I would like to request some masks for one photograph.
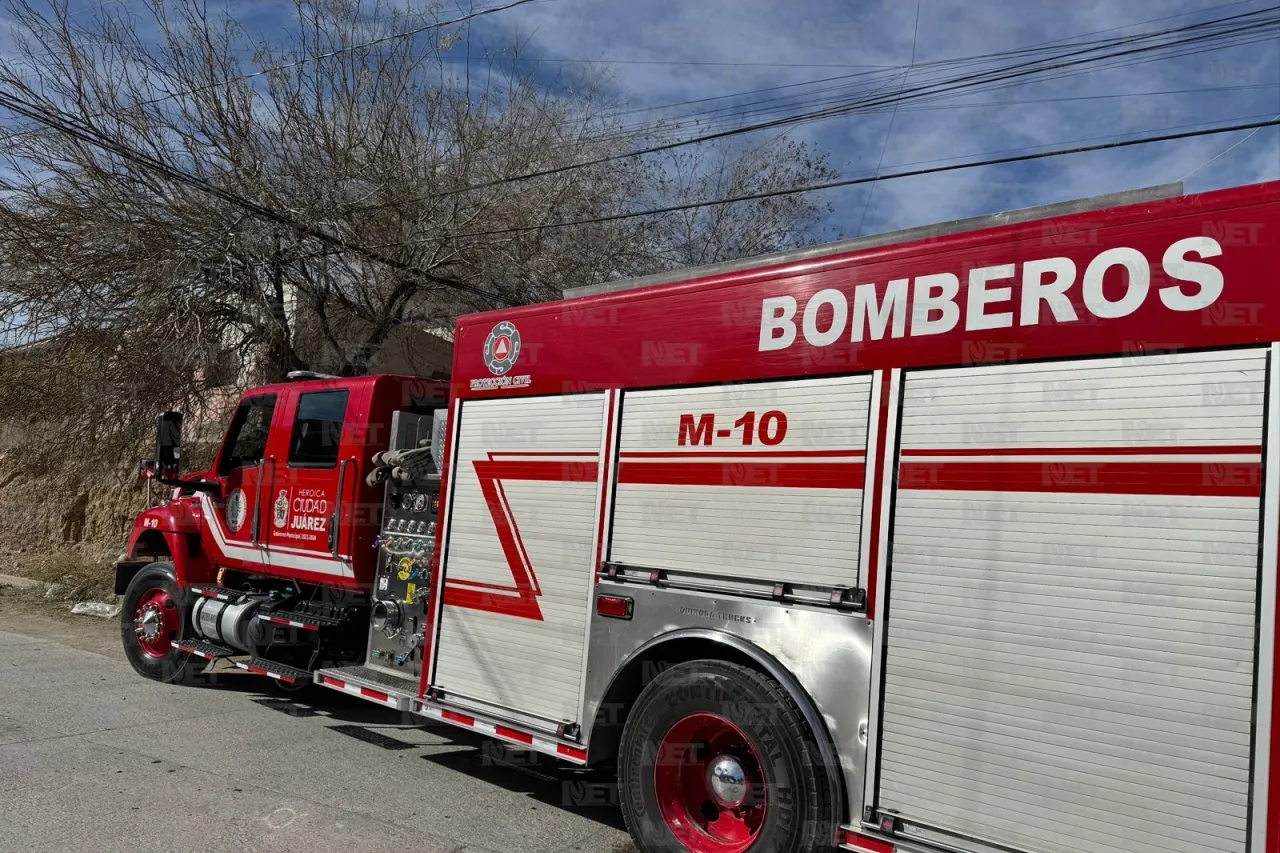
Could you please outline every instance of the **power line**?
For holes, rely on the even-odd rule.
[[[989,59],[1002,59],[1046,53],[1054,45],[1064,45],[1059,49],[1089,47],[1101,49],[1142,39],[1212,25],[1213,21],[1136,36],[1123,36],[1080,42],[1083,38],[1200,13],[1256,3],[1258,0],[1244,0],[1189,13],[1176,14],[1041,43],[1021,48],[976,55],[961,59],[939,60],[916,64],[917,69],[940,70],[947,67],[957,68],[977,64]],[[653,113],[677,107],[732,99],[769,92],[802,88],[829,82],[869,77],[882,72],[861,72],[798,83],[650,107],[635,108],[618,112],[606,117],[611,118],[638,112]],[[700,116],[731,111],[732,115],[720,117],[724,120],[770,110],[748,109],[772,102],[792,103],[790,98],[777,97],[697,112],[675,119],[680,122]],[[812,90],[801,96],[809,100],[820,93],[838,91],[847,87],[829,86],[822,89]],[[833,97],[826,102],[839,102]],[[1233,18],[1224,18],[1217,21],[1229,21]],[[1252,15],[1262,14],[1256,10]]]
[[[529,63],[602,65],[652,65],[677,66],[746,67],[797,68],[864,68],[889,69],[899,67],[891,64],[768,62],[740,62],[693,60],[589,59],[567,58],[537,58],[515,57],[515,61]]]
[[[900,101],[895,101],[876,168],[878,174],[883,165],[884,159],[894,128],[901,103]],[[920,15],[922,6],[922,0],[917,0],[917,5],[913,30],[911,56],[910,65],[914,67],[917,53]],[[859,221],[856,234],[860,236],[876,190],[877,184],[872,184],[868,194],[866,203]],[[912,67],[905,72],[903,80],[905,85]]]
[[[558,174],[574,170],[748,133],[840,116],[875,106],[880,106],[906,100],[939,95],[992,83],[1025,78],[1030,76],[1168,48],[1248,33],[1280,23],[1280,17],[1265,21],[1241,24],[1233,29],[1190,35],[1180,40],[1128,48],[1099,56],[1081,56],[1103,49],[1093,46],[1057,55],[1048,60],[1036,60],[921,85],[879,99],[865,100],[683,139],[503,178],[499,178],[433,194],[417,201],[449,197],[476,190]],[[1280,9],[1273,6],[1266,9],[1167,30],[1133,36],[1108,47],[1178,35],[1256,17]],[[351,208],[358,212],[394,206],[388,202]]]
[[[1247,142],[1262,130],[1262,126],[1254,129],[1247,135],[1214,156],[1186,174],[1178,179],[1179,184],[1199,171]],[[1274,118],[1280,121],[1280,113]]]
[[[937,60],[916,64],[917,68],[971,64],[987,59],[1025,54],[1085,38],[1210,12],[1219,12],[1226,9],[1246,5],[1254,5],[1260,0],[1235,0],[1237,1],[1130,23],[1109,28],[1081,33],[1066,37],[1037,43],[1008,51],[994,52],[953,59]],[[666,104],[633,108],[613,113],[609,117],[613,117],[639,112],[653,112],[712,101],[736,98],[784,89],[789,89],[880,73],[876,71],[847,75],[842,75],[795,83]],[[866,66],[899,71],[907,67],[902,65]],[[574,62],[579,60],[565,59],[529,59],[533,62],[541,61]],[[1106,40],[1094,40],[1095,44],[1116,39]],[[611,60],[599,60],[605,64]],[[760,63],[767,66],[773,63]]]
[[[1122,148],[1268,127],[1280,125],[1280,116],[1269,120],[1239,124],[1223,127],[1164,134],[1136,139],[1059,149],[1050,151],[933,167],[902,172],[841,180],[797,187],[680,204],[569,221],[454,234],[449,237],[455,239],[522,233],[602,223],[798,194],[982,167],[999,165]]]
[[[1190,55],[1212,49],[1222,49],[1226,44],[1215,44],[1208,47],[1197,47],[1196,42],[1229,37],[1233,46],[1271,38],[1270,34],[1252,39],[1247,37],[1252,26],[1234,32],[1212,33],[1196,38],[1156,45],[1140,49],[1145,53],[1161,52],[1159,56],[1128,56],[1129,52],[1093,57],[1086,63],[1072,63],[1070,68],[1062,68],[1051,74],[1044,74],[1048,67],[1035,68],[1035,63],[1030,63],[1038,83],[1082,73],[1086,66],[1090,71],[1115,69],[1133,64]],[[1000,73],[1003,69],[990,69],[972,76],[972,82],[932,92],[928,88],[942,86],[949,81],[930,80],[916,92],[909,90],[898,92],[884,103],[890,103],[909,95],[912,100],[935,100],[943,95],[965,90],[984,91],[1021,85],[1020,79],[1001,85],[1001,81],[1028,76],[1021,74],[978,80],[982,76]],[[730,112],[709,121],[710,125],[731,126],[733,120],[763,113],[768,114],[786,108],[794,108],[787,98],[773,98],[744,105],[735,105],[692,114],[685,119]],[[865,112],[869,106],[879,106],[864,99],[850,102],[841,97],[831,97],[814,102],[812,97],[824,90],[807,93],[806,100],[811,104],[836,104],[835,110],[843,112]],[[783,120],[797,123],[829,117],[825,111],[817,111]],[[772,101],[782,101],[784,105],[778,108],[751,109]],[[1270,28],[1276,22],[1266,22],[1259,27]],[[1098,48],[1119,44],[1112,40]],[[826,91],[837,91],[842,87],[832,87]]]

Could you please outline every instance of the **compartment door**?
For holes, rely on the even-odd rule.
[[[627,392],[623,397],[618,478],[609,557],[617,563],[712,579],[715,583],[770,587],[781,582],[829,597],[829,589],[858,587],[871,379],[865,375]]]
[[[1254,693],[1266,352],[1240,351],[979,367],[908,373],[905,382],[885,640],[878,809],[899,816],[905,833],[965,850],[1014,849],[1031,853],[1241,853],[1247,850]]]
[[[595,579],[594,562],[599,510],[600,459],[605,429],[605,394],[469,401],[461,403],[447,546],[443,606],[433,682],[451,701],[499,712],[514,712],[546,723],[579,721],[589,600]]]

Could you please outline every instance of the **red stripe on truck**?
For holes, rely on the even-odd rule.
[[[466,726],[474,726],[475,722],[474,718],[454,711],[445,710],[441,712],[442,719]]]
[[[534,739],[532,735],[502,726],[495,726],[495,734],[500,737],[531,745]]]
[[[862,489],[866,465],[862,462],[736,461],[705,461],[637,462],[624,459],[619,464],[618,482],[625,484],[803,488],[834,489]]]
[[[360,687],[360,694],[365,697],[374,699],[383,702],[389,702],[389,698],[388,694],[368,688]]]
[[[604,544],[606,537],[606,517],[609,504],[607,497],[610,485],[606,477],[600,496],[600,508],[597,520],[597,537],[595,561],[593,571],[599,572],[603,562]],[[614,406],[616,391],[609,391],[606,396],[607,414],[604,451],[601,463],[602,467],[609,464],[611,457],[614,434]]]
[[[961,462],[904,461],[899,472],[898,488],[908,490],[936,490],[1018,492],[1097,493],[1236,497],[1259,497],[1261,490],[1261,462],[1129,462],[1116,460],[1105,462],[1064,461],[1044,462],[1005,461]]]
[[[872,469],[871,499],[872,503],[871,528],[867,533],[870,537],[868,576],[865,586],[866,592],[866,613],[872,617],[875,613],[875,599],[877,592],[880,530],[884,521],[881,510],[883,495],[883,477],[885,461],[889,453],[887,433],[890,415],[890,394],[892,386],[892,370],[885,370],[876,375],[872,380],[880,383],[879,410],[877,414],[877,443],[874,463]]]
[[[562,744],[557,744],[557,753],[562,756],[579,761],[586,761],[587,754],[585,750],[567,746]]]
[[[1210,445],[1206,446],[1136,446],[1114,447],[1081,447],[1001,448],[935,448],[902,450],[903,457],[1008,456],[1150,456],[1168,455],[1209,456],[1225,454],[1259,454],[1263,451],[1260,445]]]

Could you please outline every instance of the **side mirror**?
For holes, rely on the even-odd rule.
[[[157,427],[155,474],[157,478],[176,479],[180,474],[181,439],[183,415],[177,412],[164,412],[159,417]]]

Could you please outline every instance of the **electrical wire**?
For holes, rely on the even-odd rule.
[[[1261,131],[1263,127],[1259,127],[1254,129],[1247,135],[1234,143],[1178,179],[1179,184],[1195,174],[1219,159],[1247,142]],[[1280,120],[1280,114],[1276,114],[1275,119]]]
[[[1169,44],[1156,45],[1148,49],[1153,55],[1130,56],[1115,60],[1114,56],[1093,58],[1099,64],[1080,67],[1077,63],[1070,68],[1046,74],[1039,68],[1034,82],[1041,83],[1079,74],[1126,67],[1133,64],[1164,60],[1201,53],[1207,49],[1218,50],[1271,39],[1270,31],[1262,35],[1252,34],[1252,27],[1241,32],[1207,34],[1203,38],[1217,40],[1230,35],[1229,43],[1216,43],[1206,46],[1197,44],[1202,38],[1184,41],[1171,50]],[[876,105],[865,101],[847,102],[841,92],[842,87],[832,87],[832,95],[819,99],[813,98],[823,90],[812,93],[798,104],[786,98],[773,98],[751,104],[737,105],[694,113],[679,120],[672,130],[679,130],[686,121],[704,129],[739,127],[735,122],[759,115],[783,112],[790,107],[831,105],[852,107],[851,112],[864,112]],[[1011,88],[1033,82],[1020,79],[1007,82],[997,81],[979,81],[938,91],[929,91],[928,85],[910,96],[912,100],[932,101],[944,96],[962,91],[980,92]],[[1272,30],[1275,22],[1263,22],[1260,27]],[[802,115],[797,123],[812,120],[812,115]],[[781,102],[780,106],[773,108],[766,106],[771,102]],[[891,97],[896,100],[905,94],[900,91]],[[930,80],[929,86],[940,85]],[[710,119],[704,126],[703,118]]]
[[[1280,9],[1274,6],[1266,9],[1164,31],[1133,36],[1125,42],[1157,39],[1172,35],[1194,32],[1178,41],[1131,47],[1098,56],[1082,56],[1097,51],[1098,47],[1088,47],[1052,57],[1049,61],[1038,60],[948,79],[903,90],[890,96],[875,97],[800,114],[649,146],[631,151],[605,155],[564,165],[477,183],[432,194],[431,199],[444,198],[501,185],[544,177],[633,157],[643,156],[733,136],[845,115],[871,107],[897,103],[903,100],[945,94],[999,81],[1019,80],[1039,74],[1083,66],[1103,60],[1130,57],[1138,54],[1253,32],[1280,24],[1280,18],[1243,24],[1244,20]],[[381,209],[406,202],[360,205],[349,210],[362,211]],[[1205,28],[1240,21],[1237,26],[1217,32],[1194,33]]]
[[[1216,12],[1227,8],[1255,4],[1258,0],[1245,0],[1188,13],[1182,13],[1045,42],[1025,47],[956,59],[942,60],[917,64],[917,69],[930,69],[937,71],[947,68],[960,68],[992,60],[1046,54],[1053,49],[1089,47],[1102,48],[1153,36],[1188,30],[1183,27],[1153,33],[1080,41],[1088,37],[1205,12]],[[675,118],[675,123],[664,131],[672,135],[690,121],[701,127],[702,122],[695,120],[721,113],[731,113],[721,125],[728,126],[732,119],[770,112],[761,105],[781,102],[779,109],[799,106],[794,99],[801,98],[812,104],[817,95],[845,92],[865,94],[866,89],[841,85],[823,87],[789,97],[777,97],[703,110]],[[652,107],[626,110],[602,117],[606,119],[639,112],[653,113],[681,106],[735,99],[761,93],[797,89],[829,82],[871,77],[886,72],[862,72],[857,74],[841,75],[817,80]],[[1234,16],[1189,25],[1190,28],[1211,27],[1242,16]],[[635,130],[624,126],[619,133],[606,134],[601,138],[626,136]],[[823,103],[838,103],[840,98],[833,94],[824,99]],[[1268,11],[1264,9],[1246,14],[1257,15]]]
[[[531,232],[603,223],[757,200],[948,172],[1086,153],[1256,129],[1280,125],[1279,116],[1268,120],[1239,124],[1223,127],[1164,134],[1136,139],[1090,145],[927,168],[889,174],[839,180],[790,188],[680,204],[568,221],[461,233],[449,235],[451,239],[482,237]]]

